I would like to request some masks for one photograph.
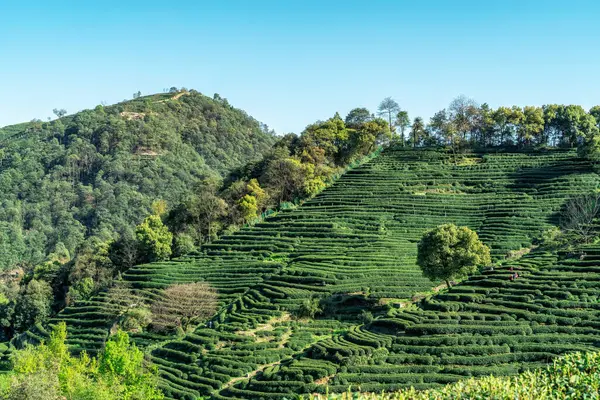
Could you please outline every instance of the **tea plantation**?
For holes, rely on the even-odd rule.
[[[160,369],[161,388],[169,398],[194,399],[204,395],[214,398],[291,398],[296,394],[347,391],[349,384],[364,391],[388,391],[410,386],[418,388],[434,387],[471,376],[512,374],[550,362],[554,356],[568,352],[588,350],[600,345],[600,274],[600,248],[584,248],[578,255],[535,252],[479,274],[443,293],[428,298],[418,295],[438,286],[424,278],[416,264],[416,243],[425,231],[444,222],[470,226],[491,249],[494,260],[503,261],[507,251],[530,247],[533,239],[558,222],[558,211],[569,197],[597,188],[600,180],[591,163],[578,158],[574,151],[552,151],[536,153],[471,153],[454,162],[453,154],[424,149],[414,150],[389,148],[367,163],[346,173],[333,185],[296,209],[284,210],[262,222],[203,247],[201,252],[178,260],[137,266],[124,273],[122,285],[131,287],[140,298],[159,301],[162,289],[173,283],[206,280],[219,291],[221,309],[208,324],[179,339],[145,332],[131,335]],[[105,294],[65,309],[56,320],[67,321],[71,348],[94,353],[103,346],[122,308],[118,304],[105,302]],[[310,300],[322,302],[316,318],[296,318]],[[33,341],[40,340],[46,333],[42,326],[28,334]],[[511,268],[522,276],[511,282]]]

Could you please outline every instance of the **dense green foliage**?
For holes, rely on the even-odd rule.
[[[171,233],[163,223],[160,215],[154,214],[145,218],[143,222],[136,227],[136,238],[140,246],[140,251],[144,258],[148,259],[150,261],[155,261],[164,260],[170,258],[172,252],[171,247],[173,238]]]
[[[555,147],[578,148],[582,156],[598,158],[600,154],[600,114],[598,105],[586,112],[581,106],[551,104],[540,107],[534,106],[516,106],[493,109],[486,104],[479,105],[473,100],[460,95],[450,103],[449,107],[436,113],[430,119],[426,127],[422,118],[418,117],[414,119],[412,126],[406,137],[404,133],[409,126],[407,122],[408,116],[405,111],[399,111],[397,104],[386,99],[380,107],[390,118],[390,124],[399,128],[401,144],[406,141],[413,146],[437,144],[448,145],[455,151],[468,147],[503,147],[526,148]],[[386,110],[397,113],[394,118]]]
[[[193,90],[148,96],[106,107],[101,106],[69,116],[57,109],[59,119],[49,122],[37,121],[3,128],[0,137],[0,272],[4,283],[1,289],[4,300],[2,315],[5,336],[11,337],[14,330],[21,331],[39,322],[44,322],[52,312],[75,300],[85,299],[111,284],[112,279],[130,266],[141,262],[167,259],[174,253],[189,252],[196,244],[181,237],[174,241],[167,227],[163,225],[160,215],[181,202],[207,179],[219,179],[233,168],[261,158],[275,140],[274,135],[264,126],[216,95],[213,100]],[[163,208],[158,215],[152,206],[157,204]]]
[[[421,268],[425,276],[433,281],[444,280],[449,288],[450,280],[464,277],[477,271],[477,267],[491,264],[490,252],[489,248],[479,240],[478,235],[467,227],[458,227],[452,223],[439,226],[423,235],[418,245],[417,263]]]
[[[178,236],[185,235],[191,237],[194,242],[199,243],[213,240],[224,232],[229,233],[235,227],[259,220],[259,216],[268,210],[276,209],[283,204],[291,202],[296,203],[317,194],[349,165],[358,161],[375,150],[380,145],[388,142],[390,138],[389,127],[384,120],[368,117],[358,119],[353,117],[355,111],[351,111],[345,122],[337,115],[325,121],[320,121],[308,126],[299,137],[291,133],[278,140],[273,147],[259,162],[251,163],[233,171],[221,185],[213,181],[207,181],[199,189],[171,211],[167,219],[168,224]]]
[[[62,399],[79,400],[160,400],[164,397],[157,387],[155,371],[147,366],[142,352],[129,341],[128,335],[120,331],[106,343],[106,347],[97,358],[91,358],[84,354],[79,357],[72,357],[65,343],[67,332],[65,324],[58,324],[49,337],[48,343],[37,346],[30,346],[12,353],[13,371],[0,375],[0,398],[8,400],[58,400]]]
[[[19,127],[25,130],[6,138],[0,175],[9,189],[2,204],[12,210],[4,221],[0,209],[0,223],[8,229],[0,244],[6,251],[0,268],[19,267],[10,271],[4,289],[4,333],[7,338],[47,319],[54,312],[75,301],[86,300],[111,285],[114,278],[135,264],[164,260],[189,253],[203,243],[209,243],[224,233],[233,232],[242,225],[259,221],[266,211],[314,196],[345,169],[389,140],[389,126],[385,121],[371,117],[346,123],[338,116],[311,125],[299,136],[291,134],[279,139],[271,149],[267,149],[274,139],[267,129],[217,96],[211,100],[196,92],[182,92],[144,97],[110,107],[101,107],[66,117],[64,110],[55,110],[59,120],[43,124],[38,121]],[[26,304],[34,296],[25,289],[38,287],[45,286],[45,294]],[[37,168],[40,173],[29,176],[27,168]],[[234,165],[241,167],[225,175]],[[27,161],[22,159],[22,152],[28,153]],[[34,178],[41,181],[34,189]],[[17,170],[21,179],[16,186]],[[36,249],[36,255],[24,253]],[[256,161],[244,163],[254,157]]]
[[[101,106],[46,123],[34,122],[20,126],[24,130],[4,128],[6,135],[0,143],[0,247],[3,251],[0,267],[4,269],[20,265],[35,265],[63,245],[72,257],[85,240],[94,237],[106,242],[114,241],[124,234],[131,234],[135,226],[149,213],[152,202],[157,199],[166,200],[168,204],[176,204],[207,176],[224,175],[231,169],[258,158],[270,147],[275,139],[259,123],[217,96],[213,99],[193,91],[149,96],[107,107]]]
[[[576,147],[586,141],[590,141],[598,135],[598,126],[600,122],[596,120],[596,116],[593,109],[588,113],[581,106],[573,105],[546,105],[542,107],[530,106],[492,109],[486,104],[479,106],[472,100],[464,97],[459,97],[452,102],[448,108],[437,113],[432,118],[429,124],[428,133],[449,144],[453,142],[465,142],[472,145],[483,146],[513,145],[521,147],[534,146],[549,146]]]
[[[473,378],[448,385],[443,388],[419,391],[412,388],[396,392],[379,394],[371,393],[354,393],[350,391],[339,395],[326,395],[306,396],[312,400],[348,400],[352,399],[363,400],[442,400],[475,399],[508,399],[531,400],[555,400],[597,398],[600,391],[600,353],[574,353],[556,359],[551,366],[531,371],[526,371],[512,378],[490,376],[482,378]]]

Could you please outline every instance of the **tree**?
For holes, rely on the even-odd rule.
[[[167,227],[163,223],[159,215],[154,214],[145,218],[143,222],[136,227],[136,237],[142,258],[149,261],[156,261],[168,259],[171,255],[172,251],[171,247],[173,236]]]
[[[68,112],[64,109],[59,109],[55,108],[54,110],[53,108],[53,113],[58,117],[56,118],[61,118],[65,116],[67,113]]]
[[[592,107],[589,112],[589,115],[593,116],[596,122],[596,125],[599,129],[600,127],[600,106],[597,105],[597,106]]]
[[[144,297],[139,295],[128,284],[118,284],[108,290],[105,297],[105,301],[111,311],[116,319],[113,328],[118,328],[126,331],[135,332],[139,332],[148,325],[152,321],[152,317],[149,305]]]
[[[561,113],[561,109],[565,107],[561,105],[551,104],[549,105],[545,105],[542,107],[544,115],[544,129],[543,133],[544,141],[550,145],[555,146],[561,139],[561,134],[562,134],[558,116]]]
[[[457,132],[461,134],[463,140],[467,140],[467,134],[472,132],[476,125],[477,116],[479,112],[479,108],[477,104],[474,100],[463,95],[460,95],[451,102],[448,108],[450,121],[452,122]]]
[[[498,145],[503,145],[507,142],[510,137],[510,133],[508,128],[512,113],[510,108],[505,107],[500,107],[492,113],[492,118],[494,122],[495,126],[496,140]],[[497,137],[499,133],[499,138]]]
[[[324,157],[332,160],[336,158],[341,144],[348,139],[348,131],[344,122],[337,112],[333,117],[325,121],[321,121],[307,126],[302,135],[300,141],[300,146],[299,153],[303,162],[309,161],[315,163],[322,163],[321,157],[315,157],[315,155],[322,154]]]
[[[249,222],[257,217],[258,206],[256,197],[249,194],[245,194],[238,202],[238,204],[242,211],[242,215],[245,222]]]
[[[526,106],[523,110],[523,119],[518,129],[519,139],[520,144],[530,145],[535,138],[539,140],[544,128],[544,120],[543,109],[539,107]]]
[[[406,130],[410,127],[410,121],[409,116],[407,111],[401,110],[397,113],[396,120],[396,125],[400,128],[401,142],[403,147],[405,144],[405,136],[404,134]]]
[[[596,221],[600,212],[600,193],[591,193],[573,198],[567,202],[561,214],[560,223],[562,229],[566,232],[575,235],[577,239],[586,243],[590,241],[597,233],[597,226]]]
[[[263,209],[266,205],[268,198],[267,192],[262,188],[256,178],[251,178],[247,185],[246,189],[250,195],[256,198],[257,205],[259,209]]]
[[[305,169],[301,161],[292,157],[288,157],[281,159],[275,159],[269,162],[263,178],[268,191],[273,194],[274,199],[279,203],[285,201],[291,201],[300,196],[303,191],[304,185],[306,178]]]
[[[181,328],[184,332],[198,323],[214,314],[217,310],[217,300],[218,298],[216,290],[207,283],[203,282],[195,282],[197,283],[178,284],[172,285],[165,289],[163,296],[152,304],[152,325],[155,330],[163,332]]]
[[[308,318],[314,318],[316,314],[320,313],[322,310],[320,306],[319,298],[307,298],[302,301],[298,310],[298,316]]]
[[[139,255],[139,247],[137,240],[131,232],[125,231],[118,240],[114,242],[110,245],[108,254],[113,265],[116,271],[114,272],[122,272],[137,264],[140,258]]]
[[[425,135],[426,134],[425,127],[424,123],[421,117],[416,117],[412,125],[411,130],[411,136],[412,148],[416,147],[419,142]]]
[[[50,315],[52,310],[51,308],[53,300],[53,292],[49,283],[43,281],[39,281],[34,279],[29,282],[23,289],[17,300],[15,310],[14,325],[17,330],[24,331],[36,324],[41,323],[46,321]]]
[[[485,103],[480,106],[479,114],[477,120],[476,128],[476,132],[478,136],[478,141],[479,145],[484,146],[489,146],[494,145],[494,126],[493,111],[487,103]]]
[[[137,395],[130,398],[162,398],[156,388],[154,388],[155,382],[152,375],[147,374],[144,364],[144,353],[137,348],[135,344],[131,343],[129,337],[125,332],[119,331],[107,342],[104,349],[98,357],[98,372],[103,375],[109,384],[112,384],[129,386],[128,391],[132,392],[139,391]],[[145,397],[137,397],[144,394],[145,392]]]
[[[167,202],[164,200],[160,199],[154,201],[151,206],[152,211],[154,215],[157,215],[161,217],[167,212]]]
[[[575,147],[579,142],[584,140],[585,136],[589,133],[589,129],[593,127],[596,128],[595,123],[596,122],[592,115],[586,113],[582,107],[577,105],[568,105],[560,108],[557,113],[556,119],[556,123],[562,135],[561,140],[562,144],[571,147]]]
[[[141,97],[142,96],[141,91],[139,91],[133,94],[133,99],[137,99]]]
[[[417,263],[421,268],[424,276],[433,281],[444,280],[449,289],[451,279],[460,278],[477,271],[477,267],[491,263],[489,247],[482,243],[475,232],[466,227],[458,227],[453,224],[443,224],[424,234],[418,245]]]
[[[0,287],[0,326],[2,329],[3,333],[0,339],[3,341],[7,341],[12,338],[14,331],[14,313],[16,304],[19,294],[19,289],[18,282],[4,282]]]
[[[210,180],[203,181],[196,189],[196,193],[188,196],[176,207],[170,213],[168,219],[170,226],[177,227],[179,231],[184,231],[189,233],[194,232],[196,242],[209,242],[216,238],[221,226],[220,222],[221,218],[227,214],[228,206],[226,202],[221,198],[217,192],[218,183]]]
[[[585,114],[579,121],[581,136],[578,140],[578,153],[584,158],[596,161],[600,158],[600,130],[596,118],[591,114]]]
[[[596,133],[587,134],[583,145],[579,146],[578,151],[579,156],[586,159],[596,161],[600,160],[600,133],[596,132]],[[597,130],[599,128],[593,127]]]
[[[391,133],[388,125],[386,121],[380,118],[376,118],[366,122],[350,133],[348,153],[348,161],[354,160],[370,153],[374,150],[376,146],[386,143],[391,139]]]
[[[190,253],[196,249],[193,237],[189,234],[185,233],[178,233],[174,238],[173,250],[174,256],[179,257]]]
[[[88,297],[95,291],[107,287],[111,282],[116,269],[110,257],[111,243],[102,241],[98,238],[94,237],[85,242],[79,250],[74,262],[70,263],[70,269],[67,280],[69,284],[73,285],[70,289],[67,298],[67,304],[74,300],[80,300]]]
[[[150,368],[141,350],[131,343],[127,334],[123,332],[118,332],[108,340],[105,347],[96,358],[91,358],[84,351],[80,357],[75,357],[70,354],[66,343],[67,331],[64,322],[55,326],[47,342],[37,346],[28,345],[23,349],[13,351],[12,356],[14,367],[11,374],[0,374],[0,385],[3,399],[12,400],[59,400],[63,399],[126,400],[142,399],[149,400],[161,400],[165,397],[158,388],[156,369]]]
[[[433,117],[431,117],[429,124],[431,131],[437,135],[441,140],[441,142],[447,145],[451,145],[453,142],[453,138],[455,134],[454,126],[450,122],[447,111],[445,109],[435,113]]]
[[[352,128],[357,128],[362,124],[368,121],[372,118],[371,114],[369,110],[365,108],[353,108],[348,114],[345,119],[345,123],[347,127]]]
[[[396,116],[400,109],[398,103],[390,97],[386,97],[379,105],[378,110],[379,115],[383,116],[387,115],[389,126],[390,131],[393,131],[393,120]]]

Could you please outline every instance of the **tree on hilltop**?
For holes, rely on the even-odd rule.
[[[401,110],[397,113],[396,120],[396,124],[400,129],[401,141],[403,147],[405,144],[405,132],[410,126],[410,119],[407,111],[403,110]]]
[[[453,224],[443,224],[424,234],[418,245],[417,263],[421,268],[424,276],[433,281],[444,280],[448,288],[450,287],[450,280],[466,276],[477,271],[477,267],[491,263],[490,249],[479,240],[477,233],[466,227],[458,227]]]
[[[54,110],[53,108],[53,113],[58,117],[56,118],[61,118],[65,116],[67,113],[68,112],[64,109],[59,109],[55,108]]]
[[[372,119],[371,113],[368,109],[364,108],[353,108],[348,114],[345,119],[345,123],[347,127],[352,128],[357,128],[362,124]]]
[[[426,134],[425,125],[421,117],[416,117],[412,125],[410,133],[412,145],[414,149],[420,141],[424,138]]]
[[[380,104],[378,108],[378,114],[381,116],[387,116],[390,129],[391,132],[393,128],[393,123],[397,113],[401,110],[397,102],[390,97],[386,97]]]

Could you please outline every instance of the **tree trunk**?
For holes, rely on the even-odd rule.
[[[447,286],[448,290],[450,288],[450,284],[449,280],[445,280],[445,282]]]

